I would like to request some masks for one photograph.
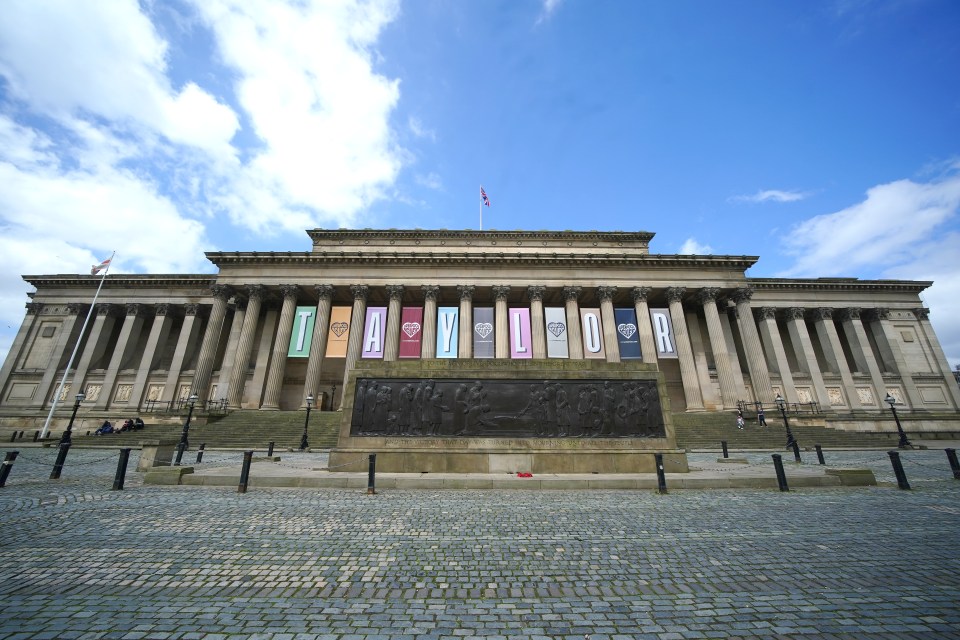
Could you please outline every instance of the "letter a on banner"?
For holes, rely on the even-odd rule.
[[[599,308],[580,308],[581,320],[581,324],[583,336],[584,359],[605,359],[606,357],[603,341]]]
[[[436,358],[457,358],[458,356],[459,307],[438,307]]]
[[[371,359],[382,359],[383,355],[384,339],[387,307],[368,307],[366,311],[366,316],[362,352],[361,357]]]
[[[288,357],[304,358],[309,357],[309,353],[311,344],[316,312],[316,308],[311,306],[298,306],[296,309],[289,347],[288,348]]]
[[[515,359],[527,359],[532,358],[532,351],[530,329],[530,316],[528,308],[511,308],[508,310],[510,330],[510,335],[511,357]]]

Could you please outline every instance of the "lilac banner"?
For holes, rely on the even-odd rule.
[[[387,307],[368,307],[366,311],[366,316],[361,356],[362,358],[377,359],[383,359],[383,353],[385,330]]]
[[[528,308],[510,308],[508,311],[508,318],[510,333],[511,358],[516,359],[527,359],[532,358],[531,327],[530,326],[530,313]]]

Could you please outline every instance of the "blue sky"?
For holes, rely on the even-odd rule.
[[[211,272],[204,250],[308,250],[305,229],[314,227],[477,228],[480,183],[493,201],[484,212],[484,228],[655,231],[652,252],[760,255],[751,276],[898,278],[936,281],[923,296],[951,364],[960,362],[960,82],[960,4],[953,0],[650,2],[619,0],[415,0],[409,1],[117,0],[83,3],[6,0],[0,32],[0,356],[4,355],[21,321],[28,291],[19,274],[84,272],[116,249],[115,273]]]

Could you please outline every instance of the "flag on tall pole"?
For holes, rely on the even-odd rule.
[[[104,260],[100,264],[91,266],[91,275],[97,275],[102,270],[108,269],[111,262],[113,258],[114,254],[113,253],[110,257]]]
[[[490,201],[482,185],[480,185],[480,194],[481,198],[480,205],[480,229],[482,232],[482,211],[483,206],[490,207]]]

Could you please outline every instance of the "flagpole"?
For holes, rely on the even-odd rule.
[[[480,230],[481,232],[483,228],[482,225],[482,216],[483,200],[482,195],[479,201],[479,212],[480,226]],[[480,187],[481,193],[483,192],[482,185],[481,183]]]
[[[52,404],[39,438],[46,438],[49,431],[49,426],[58,403],[71,367],[76,356],[95,306],[98,297],[106,276],[112,263],[115,254],[115,250],[112,254],[104,271],[90,307],[65,370],[53,399]]]

